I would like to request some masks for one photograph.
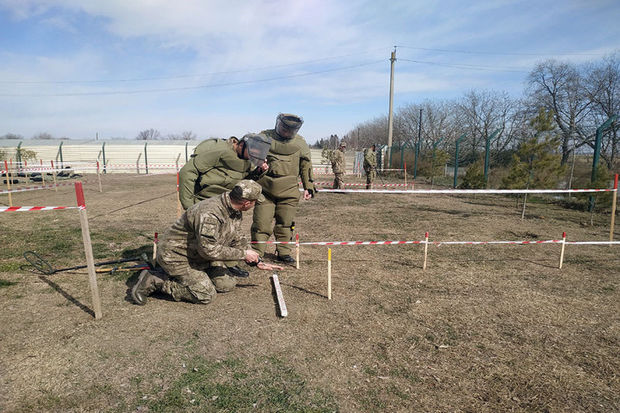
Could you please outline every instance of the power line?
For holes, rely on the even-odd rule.
[[[160,76],[137,78],[120,79],[98,80],[61,80],[39,81],[26,81],[0,80],[0,84],[48,84],[97,83],[130,82],[134,82],[156,80],[167,80],[195,78],[226,74],[244,73],[265,70],[310,64],[360,55],[375,51],[380,49],[376,48],[363,52],[354,53],[338,56],[326,57],[304,61],[259,67],[244,69],[225,71],[219,71],[200,74],[192,74],[168,76]]]
[[[574,52],[552,53],[522,53],[500,52],[490,52],[476,51],[460,50],[438,49],[430,48],[414,47],[403,45],[398,46],[394,46],[397,47],[417,50],[430,51],[440,52],[455,53],[472,54],[495,55],[503,55],[526,56],[594,56],[605,56],[607,53],[582,53]]]
[[[86,96],[117,95],[151,93],[166,92],[201,89],[249,84],[268,82],[278,80],[302,77],[331,72],[347,70],[365,66],[368,66],[380,63],[385,63],[385,60],[379,60],[348,66],[318,71],[295,74],[262,79],[244,81],[210,84],[184,87],[130,90],[124,91],[92,92],[59,93],[55,94],[0,94],[0,97],[57,97]]]
[[[422,61],[406,59],[401,58],[397,60],[415,63],[442,66],[463,69],[477,70],[496,71],[514,72],[521,73],[527,73],[530,71],[508,68],[504,68],[498,67],[477,65],[461,64],[456,64],[436,62]]]

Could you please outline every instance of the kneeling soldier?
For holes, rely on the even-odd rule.
[[[157,262],[166,273],[160,274],[144,270],[130,293],[136,304],[144,305],[149,295],[157,291],[171,295],[174,300],[205,304],[211,303],[218,292],[229,292],[236,286],[236,279],[226,266],[224,261],[243,260],[250,265],[257,264],[259,269],[282,269],[259,261],[259,254],[251,249],[246,238],[241,235],[242,212],[252,209],[257,201],[264,200],[259,183],[248,180],[242,180],[235,185],[232,191],[223,193],[218,197],[206,199],[192,206],[164,233],[159,242],[157,253]]]

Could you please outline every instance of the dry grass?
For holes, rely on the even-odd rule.
[[[620,260],[617,247],[567,246],[564,268],[558,271],[559,245],[497,246],[431,246],[427,271],[422,271],[422,246],[333,246],[333,301],[326,300],[326,247],[303,247],[300,271],[290,268],[279,274],[290,316],[278,319],[267,272],[254,272],[232,293],[221,295],[207,307],[154,298],[144,307],[134,306],[126,297],[136,275],[99,275],[104,319],[95,322],[90,313],[90,294],[85,271],[64,272],[47,277],[35,275],[22,267],[24,250],[36,250],[57,268],[84,263],[77,213],[73,211],[1,214],[0,290],[0,411],[334,411],[619,411],[620,405],[619,319],[618,314]],[[548,203],[528,204],[527,219],[523,222],[513,200],[500,197],[322,194],[300,206],[297,225],[302,241],[377,240],[415,240],[429,230],[432,240],[477,240],[558,239],[565,230],[571,240],[606,240],[610,216],[596,215],[591,227],[589,214],[567,210]],[[104,193],[100,194],[93,176],[86,179],[88,215],[97,260],[115,259],[149,249],[154,231],[161,232],[175,219],[174,176],[104,176]],[[15,194],[15,205],[75,205],[71,188]],[[243,222],[248,233],[251,218]]]

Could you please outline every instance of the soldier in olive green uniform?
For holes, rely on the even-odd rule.
[[[366,189],[371,189],[374,181],[376,177],[377,160],[375,151],[376,147],[374,144],[371,147],[364,150],[364,160],[363,167],[365,171],[367,180]]]
[[[306,201],[314,196],[316,190],[313,183],[311,156],[309,148],[303,137],[296,134],[304,121],[299,117],[291,114],[278,114],[275,129],[266,130],[260,133],[272,138],[271,144],[267,157],[269,168],[266,174],[257,182],[261,184],[266,200],[257,204],[254,212],[251,230],[252,241],[267,241],[273,232],[276,241],[291,241],[295,217],[300,195],[298,180],[300,176],[304,190],[303,197]],[[287,244],[276,244],[278,260],[288,264],[295,264],[295,259],[290,256],[291,246]],[[263,257],[267,245],[259,243],[252,246]],[[272,224],[275,216],[275,226]]]
[[[137,304],[144,305],[149,295],[156,291],[171,295],[174,300],[205,304],[210,303],[215,297],[217,292],[228,292],[236,286],[236,280],[226,267],[224,261],[231,260],[244,260],[249,263],[258,263],[259,255],[249,247],[249,243],[241,234],[242,212],[254,207],[255,202],[263,199],[260,185],[254,181],[242,180],[236,184],[230,192],[226,192],[217,197],[202,201],[189,208],[161,237],[157,253],[157,262],[166,273],[165,275],[144,270],[130,293]]]
[[[246,152],[246,145],[243,139],[240,143],[236,137],[232,137],[228,141],[223,139],[211,139],[201,142],[195,149],[189,161],[181,168],[179,176],[179,198],[184,210],[204,199],[216,196],[233,188],[236,183],[243,179],[258,179],[263,171],[259,168],[252,171],[253,167]]]
[[[333,189],[339,189],[344,187],[343,177],[345,172],[346,167],[346,163],[344,155],[344,152],[346,148],[346,142],[341,142],[338,150],[333,151],[330,155],[330,159],[332,164],[332,170],[334,174],[334,178]]]

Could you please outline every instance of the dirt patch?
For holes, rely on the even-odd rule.
[[[77,212],[71,211],[2,214],[0,225],[0,411],[254,411],[258,410],[303,411],[616,411],[620,409],[619,319],[618,314],[620,260],[617,247],[567,246],[563,270],[557,270],[560,245],[429,246],[428,268],[423,272],[423,245],[333,246],[333,300],[326,300],[327,247],[303,246],[300,271],[290,267],[278,274],[290,316],[278,319],[268,272],[255,271],[233,292],[220,295],[211,305],[199,306],[153,297],[145,307],[133,305],[126,296],[136,277],[133,273],[98,275],[104,319],[94,322],[86,272],[82,270],[41,276],[29,272],[21,253],[34,249],[56,268],[84,264]],[[435,241],[539,240],[558,239],[565,230],[570,240],[608,240],[609,215],[596,215],[591,227],[589,214],[560,208],[552,203],[529,204],[524,221],[513,199],[496,196],[433,196],[319,193],[315,199],[300,205],[296,226],[302,241],[421,240],[427,230]],[[161,232],[176,219],[175,176],[113,175],[104,177],[104,192],[99,194],[96,177],[85,176],[87,208],[96,260],[112,260],[150,249],[154,232]],[[14,205],[76,205],[71,187],[14,194]],[[243,223],[248,235],[251,218],[248,214]]]

